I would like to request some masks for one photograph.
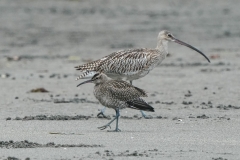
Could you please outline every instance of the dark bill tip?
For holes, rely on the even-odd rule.
[[[92,82],[92,79],[85,81],[77,85],[78,88],[80,85]]]
[[[199,50],[192,46],[186,43],[175,38],[174,39],[173,41],[179,44],[183,45],[192,49],[199,53],[206,58],[209,63],[210,63],[210,61],[208,57],[203,53]]]

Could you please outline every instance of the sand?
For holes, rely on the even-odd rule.
[[[240,1],[227,1],[223,0],[215,1],[199,0],[195,1],[185,0],[180,1],[136,0],[131,1],[103,0],[96,1],[90,0],[0,0],[0,98],[0,128],[1,132],[0,145],[0,159],[55,159],[59,160],[72,159],[112,159],[116,160],[125,159],[140,159],[217,160],[233,160],[240,159],[240,113],[240,45],[240,14],[239,10]],[[133,82],[135,86],[145,89],[150,96],[144,99],[155,108],[155,113],[146,113],[152,118],[148,119],[142,118],[139,111],[128,109],[122,110],[119,127],[122,131],[118,133],[109,132],[96,128],[107,123],[109,119],[100,118],[96,116],[102,107],[93,95],[93,84],[75,87],[84,80],[74,81],[80,73],[74,69],[74,66],[94,60],[119,50],[133,48],[156,48],[157,33],[164,29],[171,31],[175,37],[189,43],[204,52],[211,60],[210,64],[199,54],[192,50],[174,43],[169,44],[169,55],[160,66],[151,71],[146,77]],[[114,110],[106,109],[105,114],[111,119],[114,115]],[[49,92],[33,93],[31,89],[42,88]],[[112,129],[116,126],[113,122]]]

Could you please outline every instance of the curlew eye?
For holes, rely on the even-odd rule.
[[[168,37],[172,38],[173,36],[171,34],[167,34]]]

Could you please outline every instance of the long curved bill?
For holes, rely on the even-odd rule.
[[[206,55],[199,50],[192,46],[184,42],[179,40],[174,37],[173,36],[173,40],[172,41],[185,46],[190,48],[196,51],[206,58],[210,64],[210,61]]]
[[[92,79],[85,81],[77,85],[77,87],[78,87],[83,84],[90,83],[92,82]]]

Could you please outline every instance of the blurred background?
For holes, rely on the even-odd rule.
[[[79,91],[75,88],[77,84],[74,80],[80,73],[75,70],[75,66],[100,58],[115,51],[132,48],[156,48],[158,33],[162,30],[170,30],[175,37],[196,47],[208,56],[211,60],[211,65],[201,55],[186,47],[170,42],[169,47],[169,57],[162,62],[161,67],[155,69],[147,76],[135,82],[135,86],[140,86],[144,83],[147,90],[152,93],[156,91],[161,92],[161,100],[173,101],[172,90],[182,93],[189,89],[197,91],[211,85],[211,93],[223,88],[224,92],[214,97],[205,96],[204,90],[199,94],[204,101],[213,100],[223,100],[231,104],[237,104],[239,84],[240,56],[240,0],[229,1],[223,0],[182,0],[178,1],[172,0],[130,0],[59,0],[0,0],[0,72],[2,78],[16,79],[21,85],[16,86],[13,97],[37,87],[44,87],[56,94],[64,93],[68,96],[83,92],[88,94],[91,99],[95,101],[92,92],[92,86],[85,85]],[[15,81],[2,81],[10,87],[16,85]],[[9,89],[2,84],[7,89],[2,91],[7,93]],[[156,80],[160,81],[146,84],[146,82],[152,82]],[[4,98],[9,98],[9,92]],[[183,99],[178,99],[180,104]],[[26,93],[25,97],[31,96]],[[200,97],[196,97],[197,102]]]
[[[171,31],[176,37],[197,47],[213,59],[221,58],[227,60],[229,56],[239,55],[240,27],[240,14],[239,10],[240,4],[240,0],[225,1],[227,0],[220,0],[216,1],[212,0],[182,0],[178,1],[172,0],[167,1],[161,0],[152,0],[148,1],[142,0],[124,0],[120,1],[116,0],[100,0],[96,1],[92,0],[0,0],[0,56],[21,56],[25,55],[32,56],[55,55],[67,56],[72,55],[73,60],[77,55],[82,60],[91,60],[93,55],[98,58],[118,50],[132,48],[156,48],[156,39],[159,32],[164,29]],[[170,44],[169,51],[173,55],[170,61],[181,58],[185,61],[189,60],[185,56],[191,57],[191,61],[205,61],[202,57],[192,53],[193,51],[175,44]]]
[[[138,150],[142,153],[153,151],[148,158],[163,159],[210,159],[214,160],[233,159],[239,159],[239,125],[240,77],[240,0],[0,0],[0,121],[1,139],[7,141],[11,140],[16,141],[28,140],[30,142],[64,144],[88,143],[104,145],[103,149],[87,148],[65,149],[61,148],[19,149],[1,149],[5,157],[12,155],[23,158],[29,157],[33,159],[73,159],[80,159],[82,153],[89,158],[101,159],[98,153],[109,154],[113,149],[116,156],[121,154],[128,150],[133,151]],[[75,87],[84,80],[74,81],[80,73],[74,67],[100,58],[115,51],[133,48],[156,48],[158,33],[162,30],[169,30],[177,38],[192,45],[200,50],[210,58],[211,64],[198,53],[188,48],[175,43],[169,42],[169,56],[162,62],[161,66],[154,69],[146,76],[132,83],[136,86],[142,88],[148,92],[149,96],[143,98],[155,108],[155,112],[146,114],[153,116],[152,120],[139,119],[140,111],[127,109],[121,112],[120,126],[123,132],[118,136],[98,130],[97,127],[102,126],[106,120],[95,118],[103,106],[99,104],[93,94],[93,84]],[[80,118],[76,121],[75,115],[83,115],[91,118],[87,121]],[[115,114],[113,109],[107,109],[105,113],[110,116]],[[67,133],[67,135],[56,135],[55,132]],[[142,158],[138,156],[132,159]],[[126,157],[115,157],[121,159]],[[123,116],[128,116],[124,120]]]

